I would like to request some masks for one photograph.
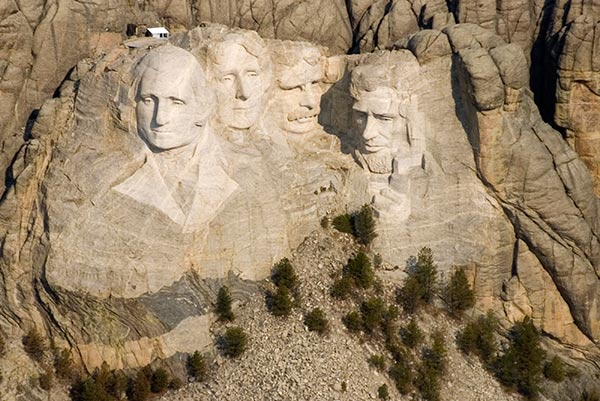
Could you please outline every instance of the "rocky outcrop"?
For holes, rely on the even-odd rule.
[[[254,32],[210,24],[174,35],[171,43],[148,38],[128,40],[101,57],[79,62],[53,98],[45,103],[27,134],[32,138],[17,152],[8,174],[11,183],[0,202],[2,326],[11,327],[15,337],[33,325],[52,335],[57,346],[71,348],[80,363],[91,369],[106,360],[112,367],[134,367],[210,346],[211,306],[222,283],[231,286],[235,300],[255,299],[259,283],[277,260],[290,254],[318,226],[322,217],[354,210],[368,202],[376,213],[379,234],[372,246],[388,266],[401,266],[424,245],[434,249],[443,281],[457,267],[464,267],[474,282],[478,300],[476,311],[496,310],[507,324],[529,314],[548,335],[575,350],[581,358],[597,357],[600,339],[598,209],[592,178],[583,162],[556,131],[542,121],[528,88],[528,61],[521,49],[475,24],[459,24],[418,33],[395,45],[397,50],[347,56],[327,56],[327,50],[311,44],[262,39]],[[401,283],[405,275],[401,268],[381,273],[392,283]]]

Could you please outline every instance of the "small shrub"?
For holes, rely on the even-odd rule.
[[[58,377],[64,380],[71,381],[75,378],[76,374],[75,368],[69,351],[66,349],[62,349],[56,352],[54,363],[55,372]]]
[[[343,275],[342,277],[335,281],[332,287],[330,292],[333,297],[339,299],[346,299],[352,294],[353,286],[353,279],[347,275]]]
[[[451,315],[457,317],[461,316],[464,311],[473,307],[475,303],[474,291],[470,287],[467,277],[463,268],[458,268],[452,275],[448,284],[443,291],[446,304]]]
[[[208,372],[208,367],[205,358],[199,351],[195,351],[189,358],[187,363],[188,371],[189,375],[196,381],[200,382],[205,380],[207,376]]]
[[[347,390],[347,385],[346,381],[343,381],[341,385],[341,388],[342,392],[346,392]]]
[[[232,328],[228,328],[222,338],[223,346],[223,351],[224,355],[234,358],[239,357],[246,350],[249,340],[248,336],[241,327],[233,327]]]
[[[294,291],[296,290],[299,283],[298,278],[292,265],[288,258],[284,258],[275,265],[273,271],[272,279],[274,283],[278,288],[284,286],[288,289]]]
[[[423,333],[420,329],[415,319],[412,319],[408,325],[401,328],[400,333],[401,338],[403,343],[410,348],[414,348],[418,345],[423,341]]]
[[[141,370],[136,373],[136,377],[131,380],[128,390],[128,399],[131,401],[143,401],[147,400],[151,392],[151,386],[149,378],[144,370]]]
[[[343,319],[343,322],[349,331],[354,332],[358,332],[362,330],[363,328],[363,324],[362,317],[360,313],[356,311],[351,311],[353,312],[349,312]]]
[[[542,364],[545,357],[545,353],[540,345],[540,335],[530,318],[526,317],[523,321],[515,323],[511,329],[509,334],[510,342],[509,347],[503,355],[499,357],[496,363],[496,377],[506,385],[514,388],[524,395],[529,398],[535,398],[539,391],[539,382],[541,379],[543,368]]]
[[[310,331],[315,331],[321,335],[327,332],[329,328],[329,323],[326,317],[324,312],[319,308],[315,308],[305,316],[305,320],[304,321],[306,325]]]
[[[370,205],[366,204],[361,207],[360,211],[353,215],[352,225],[354,229],[354,234],[360,243],[364,245],[369,246],[373,240],[378,236],[375,230],[375,221],[373,217],[373,211]]]
[[[91,376],[87,378],[82,380],[78,380],[71,388],[70,392],[71,400],[74,401],[109,401],[110,399],[104,390],[97,385],[95,381]]]
[[[170,376],[168,372],[163,368],[159,367],[152,373],[150,381],[151,393],[160,393],[166,390],[170,382]]]
[[[23,338],[22,342],[24,347],[25,352],[33,359],[39,363],[43,359],[46,348],[44,341],[38,331],[33,327]]]
[[[422,289],[415,277],[411,276],[408,276],[405,281],[402,287],[397,291],[396,298],[396,302],[401,305],[405,312],[409,314],[415,313],[420,305],[423,294]]]
[[[105,381],[104,386],[106,393],[118,400],[122,399],[124,394],[127,390],[129,382],[129,379],[122,370],[112,370],[108,375]]]
[[[370,260],[365,253],[361,251],[353,258],[349,259],[348,263],[346,267],[346,272],[349,276],[353,278],[357,285],[365,289],[369,288],[373,283],[374,277],[375,279],[375,274],[371,266]]]
[[[435,375],[440,378],[445,373],[447,362],[447,352],[443,335],[440,331],[435,331],[432,335],[432,345],[424,350],[422,355],[423,365],[426,371]]]
[[[5,347],[6,349],[5,341],[4,337],[0,334],[0,358],[2,358],[5,354]]]
[[[383,263],[383,259],[381,255],[382,254],[376,253],[373,258],[373,264],[374,268],[378,269],[382,267]]]
[[[271,311],[273,315],[282,317],[289,316],[292,310],[292,306],[293,306],[289,291],[286,286],[281,286],[277,288],[277,292],[273,295],[271,305]]]
[[[49,391],[52,387],[54,378],[54,374],[52,370],[49,368],[39,375],[39,382],[40,388],[46,391]]]
[[[383,299],[379,298],[372,298],[368,300],[363,302],[361,306],[361,312],[362,316],[363,328],[367,333],[373,333],[377,328],[381,328],[385,315],[386,311],[386,307]]]
[[[397,360],[388,372],[389,376],[393,381],[398,391],[402,394],[408,394],[412,389],[413,374],[410,366],[408,360],[404,359]]]
[[[386,365],[385,362],[385,357],[382,355],[378,354],[374,354],[369,357],[368,362],[369,364],[378,370],[382,371],[385,370]]]
[[[429,370],[425,367],[421,367],[421,368],[417,377],[416,384],[423,399],[427,401],[440,401],[440,387],[439,376],[433,371]]]
[[[320,220],[320,224],[323,229],[328,229],[330,224],[330,221],[328,217],[326,216],[325,216]]]
[[[332,225],[336,230],[340,232],[349,234],[353,234],[353,230],[352,226],[351,217],[349,214],[343,214],[338,216],[337,216],[333,219],[332,224]]]
[[[232,300],[230,291],[228,287],[222,286],[219,290],[217,297],[216,304],[216,312],[220,321],[233,321],[235,317],[232,308]]]
[[[492,365],[495,359],[497,351],[497,343],[495,339],[495,334],[498,327],[498,323],[492,312],[493,311],[489,311],[485,316],[480,316],[474,321],[469,322],[461,332],[457,335],[457,344],[459,349],[466,354],[473,353],[477,355],[488,367]]]
[[[389,398],[389,390],[387,384],[382,384],[378,389],[378,398],[384,400],[388,400]]]
[[[183,383],[181,379],[177,377],[173,377],[169,384],[168,388],[171,390],[177,390],[183,387]]]
[[[559,383],[563,381],[565,377],[565,368],[564,363],[561,358],[555,355],[551,361],[547,361],[544,366],[543,372],[545,377],[550,380]]]

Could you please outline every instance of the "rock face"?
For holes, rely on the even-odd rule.
[[[261,39],[255,32],[210,25],[173,35],[171,43],[149,38],[129,40],[102,57],[79,62],[58,91],[59,96],[45,103],[30,131],[31,140],[15,155],[10,171],[11,182],[0,203],[2,325],[25,330],[34,325],[52,335],[57,346],[68,347],[88,369],[105,362],[114,367],[134,367],[210,346],[211,308],[220,285],[227,283],[238,301],[256,296],[257,282],[268,277],[273,264],[296,248],[319,224],[321,218],[371,205],[376,213],[379,234],[372,247],[390,266],[401,266],[424,245],[433,248],[444,279],[455,267],[464,267],[473,279],[478,299],[477,311],[492,308],[508,323],[529,314],[547,334],[587,357],[597,357],[600,338],[598,208],[593,181],[585,164],[556,131],[541,121],[528,87],[528,61],[522,50],[475,24],[460,24],[414,34],[397,50],[347,56],[328,56],[327,50],[309,43]],[[404,274],[391,270],[385,276],[400,284]]]

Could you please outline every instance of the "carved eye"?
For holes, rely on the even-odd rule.
[[[387,115],[375,114],[374,117],[379,120],[382,121],[386,122],[390,122],[394,121],[394,118],[391,116]]]
[[[221,78],[222,82],[229,83],[234,81],[235,77],[233,75],[229,74],[230,75],[226,75]]]
[[[171,98],[173,104],[178,105],[184,105],[186,104],[185,101],[182,100],[177,98]]]
[[[153,96],[143,96],[141,99],[141,100],[145,105],[149,105],[153,103],[154,101],[152,97]]]
[[[259,75],[257,71],[248,71],[246,74],[247,77],[258,77],[258,75]]]

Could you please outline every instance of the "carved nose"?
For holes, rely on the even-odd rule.
[[[161,126],[166,124],[168,121],[170,112],[164,103],[162,105],[157,99],[155,106],[155,117],[154,119],[157,126]]]
[[[317,95],[315,90],[308,87],[307,89],[303,91],[301,100],[300,105],[309,109],[313,109],[317,106],[318,102]]]
[[[245,83],[243,79],[239,79],[237,80],[236,91],[236,99],[241,99],[239,100],[245,101],[249,98],[250,94],[249,88],[247,83]]]
[[[377,130],[375,118],[372,116],[365,116],[366,120],[364,129],[362,135],[365,140],[369,140],[377,136]]]

